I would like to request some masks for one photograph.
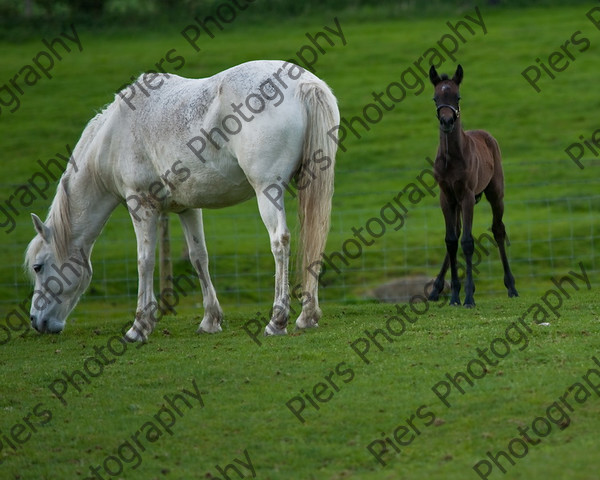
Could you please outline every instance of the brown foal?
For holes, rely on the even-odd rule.
[[[504,272],[504,282],[510,298],[518,295],[505,251],[506,231],[502,220],[504,211],[504,181],[500,151],[497,141],[485,130],[475,130],[463,131],[460,121],[459,96],[459,86],[463,77],[463,69],[459,64],[452,80],[444,73],[440,78],[434,66],[430,68],[429,77],[435,88],[434,99],[436,106],[440,129],[440,142],[434,166],[434,175],[440,187],[440,205],[444,216],[446,229],[445,241],[447,250],[446,256],[429,296],[429,300],[437,300],[444,286],[444,278],[449,265],[451,272],[451,294],[450,305],[460,305],[460,282],[457,271],[457,258],[458,242],[461,232],[461,216],[463,228],[461,243],[466,262],[465,300],[463,306],[470,308],[475,306],[474,295],[475,288],[472,275],[472,259],[474,248],[472,229],[474,206],[484,193],[491,206],[493,215],[492,232],[500,253]]]

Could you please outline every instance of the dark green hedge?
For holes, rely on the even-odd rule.
[[[565,3],[558,0],[438,0],[423,1],[417,0],[228,0],[25,0],[0,0],[0,37],[9,38],[15,30],[34,32],[66,25],[72,22],[92,26],[120,28],[145,27],[167,22],[179,22],[197,15],[204,17],[213,14],[225,4],[237,9],[252,3],[244,20],[255,22],[261,19],[279,19],[316,14],[322,11],[343,13],[361,18],[391,18],[441,14],[471,9],[476,5],[509,8],[546,5],[550,6]],[[588,6],[589,0],[571,0],[570,4],[577,3]]]

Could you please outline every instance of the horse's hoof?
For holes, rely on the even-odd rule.
[[[508,291],[508,297],[511,298],[518,297],[519,295],[516,289],[513,289]]]
[[[197,329],[197,333],[201,334],[203,333],[214,334],[222,332],[222,327],[219,325],[214,326],[210,327],[206,327],[201,324]]]
[[[428,297],[428,300],[431,301],[438,301],[439,299],[439,293],[435,292],[431,292]]]
[[[124,336],[123,339],[127,342],[131,343],[140,342],[147,342],[147,336],[142,335],[138,330],[132,327],[128,331]]]
[[[296,326],[296,330],[301,330],[311,328],[317,328],[319,319],[322,317],[322,311],[317,307],[309,308],[305,307],[295,322]]]
[[[465,308],[470,309],[475,307],[476,306],[474,302],[472,303],[465,303],[464,306]]]
[[[310,324],[305,324],[301,322],[296,321],[296,330],[303,330],[311,328],[318,328],[319,326],[318,322],[316,321],[308,323]]]
[[[205,314],[197,330],[197,333],[210,333],[208,334],[219,333],[223,331],[221,326],[223,319],[223,315],[221,311],[214,313],[205,313]]]
[[[269,323],[265,328],[264,335],[265,336],[271,336],[286,335],[287,333],[287,328],[285,327],[281,328],[276,326],[270,322]]]

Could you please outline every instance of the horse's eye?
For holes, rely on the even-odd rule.
[[[36,264],[32,266],[35,273],[37,273],[41,272],[43,265],[41,264]]]

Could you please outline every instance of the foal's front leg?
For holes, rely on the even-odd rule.
[[[460,234],[460,222],[458,205],[454,203],[453,205],[447,204],[442,208],[444,215],[446,226],[446,233],[445,240],[447,252],[451,273],[451,293],[450,306],[461,306],[460,295],[460,282],[457,269],[457,261],[458,241]]]
[[[125,335],[125,340],[132,342],[139,341],[146,341],[149,335],[153,330],[157,321],[155,314],[160,310],[153,291],[153,279],[157,236],[158,212],[149,208],[132,213],[131,214],[137,241],[138,285],[138,300],[135,318],[133,325]]]
[[[437,301],[445,285],[445,275],[449,266],[451,269],[451,296],[450,305],[460,305],[460,300],[459,296],[460,290],[460,282],[458,278],[456,257],[458,248],[458,239],[460,235],[460,224],[459,211],[456,204],[451,205],[448,201],[446,196],[443,191],[440,194],[440,204],[444,216],[446,229],[445,241],[447,253],[439,273],[434,282],[428,300]]]

